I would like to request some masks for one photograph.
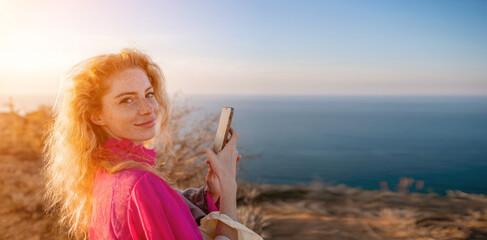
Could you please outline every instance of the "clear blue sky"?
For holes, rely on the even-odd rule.
[[[103,52],[112,52],[127,46],[141,47],[160,63],[168,78],[169,90],[190,93],[276,94],[366,94],[487,95],[487,1],[249,1],[79,1],[9,1],[0,7],[1,22],[0,37],[8,39],[0,42],[0,50],[7,53],[0,57],[0,92],[18,91],[18,83],[33,81],[33,76],[38,76],[33,84],[39,86],[38,91],[56,92],[61,72],[84,58]],[[31,59],[32,71],[25,71],[25,58]],[[50,53],[49,61],[41,61],[42,57]],[[19,52],[24,51],[22,58],[17,57]],[[5,81],[12,78],[19,81]]]

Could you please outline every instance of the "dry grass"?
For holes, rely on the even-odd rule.
[[[270,224],[266,230],[271,233],[273,239],[487,239],[487,196],[479,194],[468,194],[457,191],[452,191],[446,196],[440,196],[434,193],[426,194],[383,191],[371,191],[348,187],[344,185],[332,186],[327,186],[318,183],[313,185],[280,185],[255,185],[256,191],[260,193],[254,196],[255,203],[263,208],[263,212]]]
[[[39,173],[41,162],[34,154],[31,159],[20,158],[16,155],[8,154],[1,154],[0,157],[0,217],[0,239],[63,239],[67,238],[57,228],[55,218],[44,213],[44,206],[41,197],[43,192],[42,177]]]

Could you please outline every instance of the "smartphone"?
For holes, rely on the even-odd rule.
[[[216,134],[213,145],[213,152],[218,153],[222,150],[229,139],[227,138],[233,117],[234,109],[233,107],[225,106],[223,106],[221,112]]]

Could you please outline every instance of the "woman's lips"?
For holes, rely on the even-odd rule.
[[[136,124],[136,126],[144,127],[148,128],[146,127],[151,127],[155,125],[155,119],[154,119],[150,121],[142,124]]]

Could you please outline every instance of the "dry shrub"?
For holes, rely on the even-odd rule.
[[[217,120],[217,116],[212,116],[208,115],[196,121],[190,122],[190,118],[193,113],[202,108],[189,105],[186,98],[184,101],[174,98],[173,105],[174,112],[169,124],[169,128],[173,143],[173,149],[177,158],[164,161],[157,168],[176,181],[172,187],[183,189],[191,187],[201,187],[205,182],[206,172],[208,167],[205,161],[205,148],[210,147],[214,137],[214,126]],[[162,157],[162,154],[158,154],[158,157]]]
[[[409,236],[410,232],[414,231],[415,227],[416,215],[415,211],[407,209],[384,208],[373,214],[374,215],[371,219],[367,224],[373,228],[378,234],[385,235],[392,237],[402,237]]]
[[[28,161],[20,160],[14,155],[4,155],[0,155],[0,200],[1,198],[0,211],[0,239],[53,239],[66,238],[63,234],[57,231],[56,220],[51,216],[45,214],[42,200],[43,186],[41,182],[42,178],[39,172],[41,161]]]
[[[253,202],[250,202],[244,205],[240,205],[238,208],[238,212],[239,222],[251,229],[265,239],[266,238],[270,237],[270,233],[264,230],[270,223],[269,218],[264,214],[263,207]]]
[[[40,154],[44,141],[43,134],[47,127],[47,125],[52,118],[50,116],[50,109],[48,106],[40,105],[36,111],[28,113],[23,116],[16,111],[11,111],[7,113],[0,113],[0,153],[31,154]]]
[[[270,232],[265,230],[270,224],[270,218],[265,214],[264,209],[256,200],[262,192],[262,191],[259,185],[241,181],[239,181],[238,184],[237,195],[238,203],[238,216],[241,223],[254,231],[264,238],[268,238],[271,236]]]

